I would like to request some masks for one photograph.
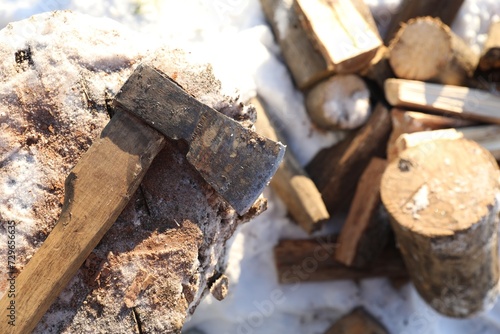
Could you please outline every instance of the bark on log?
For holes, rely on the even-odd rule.
[[[381,194],[383,202],[391,217],[391,223],[408,270],[417,289],[423,298],[434,308],[441,313],[453,317],[467,317],[487,309],[496,299],[498,291],[499,268],[497,243],[499,179],[498,165],[491,155],[476,143],[463,139],[455,140],[439,140],[425,143],[403,151],[398,158],[389,165],[382,179]]]
[[[350,74],[348,75],[335,75],[315,85],[306,95],[306,107],[310,117],[317,126],[326,129],[334,130],[337,129],[354,129],[364,124],[370,115],[370,93],[364,81],[357,75]]]
[[[483,71],[488,71],[500,68],[500,22],[496,22],[491,24],[487,39],[479,62],[479,69]]]
[[[340,319],[330,328],[324,333],[327,334],[389,334],[382,324],[381,324],[370,314],[362,307],[358,307]]]
[[[399,278],[407,278],[408,274],[406,270],[402,259],[398,251],[393,247],[387,247],[377,259],[375,259],[369,267],[363,269],[348,267],[335,260],[335,251],[338,246],[336,240],[338,236],[330,235],[331,236],[321,238],[302,240],[281,240],[274,250],[275,261],[278,275],[278,279],[281,284],[296,284],[300,282],[312,282],[351,279],[361,279],[378,277]]]
[[[335,259],[341,263],[350,266],[362,268],[370,265],[381,253],[389,240],[390,230],[389,223],[381,217],[380,211],[381,207],[380,188],[381,179],[387,165],[387,161],[379,158],[373,158],[363,173],[358,183],[355,195],[348,214],[347,218],[339,236]]]
[[[326,61],[309,39],[306,33],[302,28],[297,14],[292,5],[292,2],[277,0],[261,0],[262,9],[268,21],[272,28],[277,41],[281,49],[285,61],[298,88],[304,90],[333,73],[333,68],[329,67]]]
[[[321,192],[323,200],[331,214],[341,211],[347,211],[353,197],[359,178],[373,156],[383,157],[385,154],[385,148],[391,129],[390,115],[386,107],[382,104],[378,104],[367,123],[355,133],[341,143],[321,151],[316,156],[308,165],[306,169],[318,188]]]
[[[293,219],[308,233],[311,233],[320,227],[322,222],[330,218],[319,191],[314,183],[300,165],[290,150],[287,150],[284,159],[270,183],[272,188],[284,202]],[[282,137],[279,132],[274,128],[260,99],[254,98],[250,102],[257,109],[257,120],[256,124],[257,132],[275,141],[280,141]]]
[[[376,53],[382,42],[377,29],[373,29],[373,27],[357,9],[355,5],[350,1],[343,0],[332,2],[327,2],[319,0],[295,0],[294,5],[304,29],[318,50],[337,73],[355,73],[367,66]]]
[[[397,34],[390,45],[390,64],[397,78],[425,81],[454,85],[465,85],[468,79],[472,77],[479,61],[479,57],[457,36],[453,33],[449,27],[443,24],[440,20],[429,17],[423,17],[408,21]]]
[[[413,18],[424,16],[428,16],[440,18],[443,23],[449,26],[452,24],[464,0],[421,0],[417,1],[413,0],[403,0],[397,11],[392,17],[387,29],[386,35],[384,39],[386,44],[391,41],[401,27],[401,24]]]
[[[465,119],[500,124],[500,97],[486,91],[464,87],[426,83],[418,81],[398,79],[388,79],[385,83],[385,92],[387,100],[392,105],[397,107],[417,109],[459,117]]]

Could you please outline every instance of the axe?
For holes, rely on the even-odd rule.
[[[65,197],[61,215],[53,230],[16,279],[14,298],[6,293],[0,301],[0,333],[30,333],[62,290],[68,283],[120,214],[137,188],[155,156],[162,150],[166,139],[183,140],[190,146],[186,158],[213,189],[241,215],[250,208],[275,173],[284,155],[285,147],[259,135],[190,96],[178,84],[163,73],[147,65],[139,65],[115,97],[115,114],[97,139],[72,170],[65,181]],[[14,326],[10,322],[14,313]]]

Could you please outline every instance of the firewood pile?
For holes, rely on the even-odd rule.
[[[489,308],[496,300],[499,275],[497,243],[499,178],[500,140],[500,100],[493,82],[500,72],[500,23],[493,24],[482,54],[478,55],[449,28],[463,1],[404,1],[389,23],[386,40],[382,39],[370,11],[362,0],[342,1],[302,0],[291,1],[261,0],[262,7],[296,86],[304,95],[304,103],[311,119],[323,131],[342,130],[347,133],[345,139],[332,147],[323,149],[302,169],[290,151],[271,184],[286,205],[292,218],[309,234],[341,216],[344,223],[338,234],[299,240],[281,240],[274,250],[278,279],[283,285],[314,281],[389,277],[396,286],[410,279],[423,299],[436,310],[445,315],[460,318],[470,317]],[[256,98],[253,102],[258,112],[257,130],[279,139],[279,124],[273,124],[272,110]],[[366,106],[352,106],[353,95],[359,101],[366,101]],[[366,318],[365,313],[357,310],[354,316]]]

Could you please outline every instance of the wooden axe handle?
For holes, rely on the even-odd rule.
[[[73,277],[85,260],[120,214],[139,185],[153,159],[164,146],[164,137],[155,130],[125,112],[120,112],[115,115],[88,151],[80,160],[67,178],[65,188],[65,201],[59,221],[43,244],[15,280],[15,297],[9,298],[7,292],[0,301],[0,333],[15,333],[22,334],[31,333],[52,303]],[[13,304],[15,308],[15,326],[9,325],[9,317],[11,313],[8,309]]]

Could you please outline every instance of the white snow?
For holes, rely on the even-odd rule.
[[[294,284],[286,286],[277,284],[272,249],[280,238],[299,238],[307,236],[286,217],[286,210],[278,198],[267,189],[266,195],[269,199],[269,210],[257,219],[243,226],[233,241],[227,274],[230,280],[229,294],[221,303],[208,296],[185,327],[186,331],[196,328],[207,334],[266,333],[310,334],[321,333],[343,314],[358,305],[363,305],[395,334],[439,334],[500,333],[500,303],[496,304],[492,310],[467,320],[456,320],[441,316],[424,303],[410,284],[396,291],[386,279],[365,280],[359,283],[348,281]],[[213,62],[216,74],[222,79],[228,91],[238,88],[245,99],[258,92],[271,107],[285,132],[290,149],[294,151],[303,165],[319,150],[335,142],[341,136],[331,133],[318,132],[311,124],[304,109],[303,95],[295,89],[270,31],[264,20],[258,0],[166,0],[162,1],[146,0],[0,0],[0,27],[10,22],[28,17],[33,14],[54,9],[70,9],[97,16],[110,17],[142,33],[144,46],[159,45],[159,40],[172,46],[182,46],[200,52],[205,59]],[[466,0],[452,28],[478,52],[484,41],[491,20],[499,20],[500,2],[493,0]],[[400,0],[366,0],[383,30]],[[16,161],[28,164],[20,157]],[[9,188],[0,191],[15,191]]]

